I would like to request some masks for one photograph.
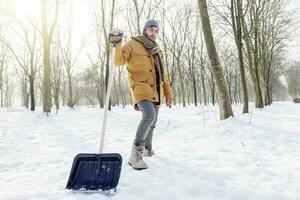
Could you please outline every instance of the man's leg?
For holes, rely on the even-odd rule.
[[[147,134],[148,136],[151,129],[153,130],[155,128],[152,128],[154,123],[156,122],[157,116],[156,118],[157,112],[155,106],[152,101],[144,100],[136,104],[138,105],[140,111],[142,112],[142,120],[141,120],[137,130],[135,139],[134,144],[137,146],[145,146],[146,142]]]
[[[146,143],[146,138],[149,131],[154,122],[156,117],[156,113],[154,105],[151,101],[145,100],[143,100],[137,104],[139,108],[139,109],[142,113],[142,120],[141,120],[137,130],[136,135],[132,149],[132,150],[128,164],[129,163],[133,168],[138,169],[143,169],[147,168],[147,164],[143,161],[142,156],[143,151]]]
[[[155,113],[156,111],[155,119],[150,129],[146,138],[146,142],[145,147],[148,151],[152,151],[152,143],[153,133],[156,126],[157,118],[158,116],[159,106],[155,106]]]

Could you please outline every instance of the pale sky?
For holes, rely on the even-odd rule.
[[[290,44],[289,52],[291,52],[288,55],[290,59],[296,60],[300,60],[300,29],[298,29],[294,36],[293,40]],[[300,0],[291,0],[291,6],[297,10],[297,18],[299,22],[298,23],[300,22]]]

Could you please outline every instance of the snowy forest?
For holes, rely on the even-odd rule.
[[[7,107],[20,105],[34,111],[36,106],[43,106],[44,112],[50,112],[53,105],[57,110],[61,106],[68,106],[72,108],[78,105],[90,105],[103,107],[110,57],[109,52],[108,33],[115,27],[124,29],[125,41],[140,33],[144,22],[148,19],[157,19],[161,24],[159,43],[165,55],[166,66],[174,96],[174,103],[181,105],[217,104],[221,101],[214,78],[215,74],[206,49],[203,31],[206,27],[201,24],[201,18],[197,2],[191,1],[169,1],[165,0],[143,1],[130,0],[126,1],[58,1],[29,1],[3,0],[1,4],[0,38],[1,43],[0,76],[1,106]],[[208,1],[208,7],[214,40],[218,56],[218,61],[222,70],[222,75],[231,104],[243,103],[243,113],[248,113],[248,103],[254,100],[256,108],[262,108],[277,100],[287,100],[298,97],[300,92],[299,77],[299,57],[296,53],[292,58],[289,49],[292,45],[299,46],[299,24],[297,11],[287,0],[229,1],[216,1]],[[126,68],[115,68],[111,104],[124,106],[132,103],[126,77]],[[85,3],[85,13],[79,8]],[[85,30],[78,34],[81,25]],[[84,13],[86,18],[80,18]]]
[[[300,194],[300,124],[300,1],[294,0],[0,0],[0,196],[2,200],[44,199],[55,200],[119,199],[124,200],[225,200],[300,200]],[[146,61],[139,65],[143,67],[152,62],[150,72],[154,75],[148,80],[139,80],[139,88],[133,77],[134,69],[138,75],[143,68],[131,67],[126,55],[133,52]],[[151,40],[160,50],[152,54],[145,43]],[[158,97],[145,98],[143,90],[146,86],[148,91],[155,91]],[[120,59],[127,59],[124,65],[116,66],[115,55]],[[134,91],[143,93],[138,102]],[[121,36],[121,44],[111,40]],[[151,34],[158,34],[156,40],[150,39]],[[141,43],[144,54],[139,54]],[[147,26],[149,20],[155,25]],[[144,38],[142,43],[135,38]],[[138,47],[132,49],[133,43]]]

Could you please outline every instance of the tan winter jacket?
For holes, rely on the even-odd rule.
[[[128,77],[133,101],[134,105],[142,100],[149,100],[153,102],[159,102],[158,95],[156,88],[156,77],[155,72],[154,59],[141,43],[135,40],[131,39],[122,46],[119,43],[116,47],[115,61],[115,65],[126,65],[128,72]],[[160,56],[162,61],[164,65],[164,81],[161,85],[160,90],[161,97],[164,95],[166,99],[172,99],[172,94],[171,89],[167,75],[167,71],[165,66],[162,52],[160,52]]]

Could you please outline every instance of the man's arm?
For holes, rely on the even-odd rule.
[[[131,55],[131,48],[128,43],[129,42],[125,43],[122,47],[120,43],[117,44],[116,47],[115,61],[115,65],[120,66],[120,65],[124,65],[129,59]]]
[[[117,29],[116,29],[112,31],[111,32],[109,35],[109,40],[111,44],[110,48],[111,50],[113,45],[116,48],[114,64],[118,66],[123,65],[127,62],[131,55],[131,49],[127,41],[122,47],[121,44],[123,36],[123,32],[121,30]]]

